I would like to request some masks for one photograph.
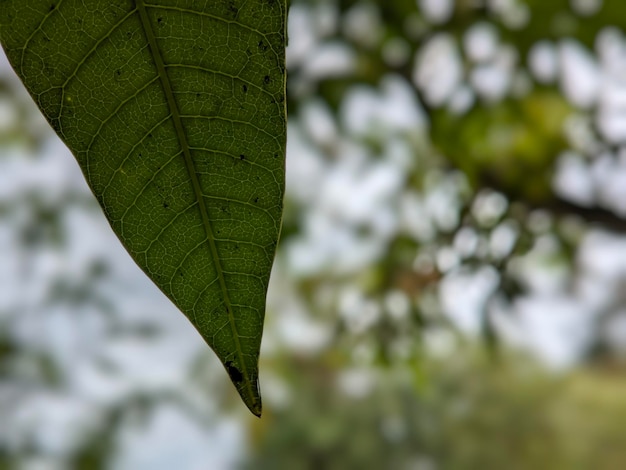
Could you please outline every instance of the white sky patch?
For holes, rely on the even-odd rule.
[[[600,62],[603,69],[609,73],[618,76],[624,73],[626,66],[626,44],[624,40],[623,32],[619,29],[614,27],[605,27],[597,35],[595,43],[595,48]]]
[[[342,102],[340,112],[342,125],[351,133],[364,136],[373,133],[380,136],[406,131],[415,131],[424,129],[426,125],[426,116],[410,85],[400,77],[395,75],[386,75],[381,81],[379,90],[365,86],[356,86],[349,90]]]
[[[523,257],[517,258],[511,261],[511,266],[512,274],[518,278],[520,282],[524,283],[529,290],[535,294],[541,296],[545,296],[556,295],[563,291],[569,279],[570,273],[566,264],[563,259],[559,258],[559,247],[557,239],[549,233],[538,237],[529,253]]]
[[[338,29],[339,17],[338,6],[331,2],[321,2],[314,5],[314,15],[313,19],[317,33],[322,37],[332,36]],[[291,10],[295,5],[290,5],[290,10],[289,15],[291,15]]]
[[[499,276],[494,268],[486,266],[475,272],[456,270],[446,275],[440,284],[440,299],[444,312],[449,316],[456,326],[469,335],[476,336],[480,334],[487,300],[497,287],[499,282]]]
[[[448,109],[455,114],[463,114],[471,109],[471,107],[475,104],[476,96],[472,87],[462,83],[454,92],[451,97],[448,104]]]
[[[298,66],[305,62],[316,47],[318,43],[318,39],[312,19],[311,9],[299,4],[291,6],[288,17],[289,42],[286,51],[286,59],[288,67]]]
[[[598,98],[601,82],[601,74],[597,63],[589,51],[576,41],[569,39],[561,42],[560,47],[561,87],[567,99],[575,105],[582,108],[588,108],[594,105]]]
[[[458,209],[461,201],[461,185],[464,181],[454,178],[449,178],[438,183],[429,188],[427,193],[424,198],[425,208],[430,218],[433,222],[440,230],[445,231],[451,230],[458,225],[459,219]]]
[[[439,33],[433,37],[417,52],[413,74],[413,80],[416,86],[421,89],[425,99],[431,106],[439,106],[447,102],[463,79],[463,68],[460,55],[454,38],[445,33]]]
[[[611,28],[607,28],[598,35],[596,46],[603,74],[601,90],[599,96],[599,106],[597,118],[597,126],[602,136],[610,142],[617,144],[626,143],[626,45],[621,32]]]
[[[573,152],[567,152],[559,157],[553,183],[555,191],[564,198],[577,204],[584,206],[590,206],[594,203],[595,197],[595,187],[588,163],[579,155]]]
[[[487,0],[490,9],[499,16],[506,26],[512,29],[520,29],[527,25],[530,18],[530,8],[522,0]]]
[[[337,378],[337,385],[340,391],[349,397],[356,399],[364,398],[372,392],[376,385],[376,375],[372,369],[368,368],[353,368],[340,373]]]
[[[303,112],[305,133],[300,126],[291,125],[287,152],[294,157],[287,159],[287,194],[294,196],[308,209],[303,213],[302,234],[289,241],[286,251],[289,267],[298,275],[304,276],[325,271],[348,273],[361,269],[382,254],[386,241],[397,230],[399,218],[394,202],[402,188],[407,169],[414,163],[411,150],[396,137],[405,132],[421,132],[426,124],[423,112],[410,87],[401,77],[390,75],[383,78],[378,89],[362,86],[351,90],[340,105],[340,122],[348,132],[357,136],[378,136],[381,140],[383,159],[375,158],[366,146],[348,138],[341,138],[326,110],[307,105]],[[320,155],[308,140],[330,144],[332,139],[332,155]]]
[[[623,238],[601,231],[592,231],[585,239],[581,245],[581,249],[578,258],[580,265],[591,275],[595,277],[601,276],[605,280],[612,277],[626,277],[626,242]]]
[[[17,310],[21,301],[20,297],[21,291],[20,287],[21,281],[19,273],[23,272],[22,258],[17,250],[14,249],[15,243],[15,234],[13,228],[8,224],[0,224],[0,251],[2,254],[2,263],[0,263],[0,320],[9,315],[9,312]]]
[[[619,356],[623,358],[626,357],[626,344],[623,339],[626,338],[626,310],[622,309],[614,314],[607,322],[601,333],[603,337],[611,349],[617,351]]]
[[[375,47],[379,42],[384,29],[381,22],[380,14],[375,2],[358,2],[346,12],[343,19],[344,21],[343,28],[345,35],[353,41],[366,47]]]
[[[436,24],[442,24],[450,20],[454,11],[455,2],[452,0],[418,0],[417,2],[421,12],[426,18],[429,21]]]
[[[491,233],[489,239],[489,249],[492,256],[496,259],[502,259],[509,255],[514,247],[519,234],[519,228],[514,221],[505,221],[494,228]]]
[[[288,125],[287,153],[290,157],[286,159],[286,195],[301,203],[306,203],[313,200],[317,194],[321,183],[327,170],[327,165],[324,160],[324,156],[320,154],[318,149],[306,142],[304,133],[302,127],[292,123]]]
[[[340,42],[326,42],[313,50],[307,58],[303,65],[303,71],[305,76],[311,80],[320,80],[324,78],[344,76],[353,72],[356,65],[356,58],[353,50],[345,44]]]
[[[390,206],[390,202],[401,188],[404,175],[403,169],[387,161],[372,162],[362,154],[357,146],[342,153],[343,158],[329,169],[317,190],[317,194],[310,203],[310,208],[305,215],[303,236],[291,242],[288,249],[290,262],[295,272],[310,273],[330,268],[344,272],[360,269],[380,255],[386,238],[394,232],[397,225],[397,216]],[[367,233],[363,235],[358,234],[364,228]]]
[[[76,450],[82,443],[83,439],[89,437],[89,432],[95,430],[98,424],[99,416],[92,406],[79,397],[66,394],[42,393],[28,396],[28,406],[21,406],[14,411],[11,421],[2,424],[12,431],[11,439],[17,447],[23,445],[21,441],[28,442],[31,437],[35,446],[44,454],[48,453],[52,455],[63,456]]]
[[[590,172],[595,184],[599,204],[609,208],[626,217],[626,158],[618,158],[614,155],[606,153],[600,155],[594,159]]]
[[[358,288],[353,287],[351,288],[346,288],[341,294],[338,307],[339,313],[347,328],[354,334],[361,334],[373,326],[380,320],[382,313],[382,309],[379,303],[366,297]]]
[[[454,237],[453,246],[456,252],[463,258],[467,258],[473,256],[475,253],[479,243],[479,235],[473,227],[466,226],[461,228]]]
[[[275,330],[275,342],[297,354],[313,355],[327,346],[332,337],[332,327],[311,315],[305,302],[295,294],[295,288],[285,292],[283,287],[280,293],[271,288],[268,295],[268,305],[274,306],[275,315],[279,315]],[[287,279],[280,279],[283,286],[287,283]],[[292,284],[288,284],[291,288]]]
[[[511,46],[501,45],[496,51],[492,59],[488,62],[475,66],[470,75],[470,81],[478,94],[484,99],[491,102],[501,100],[506,94],[513,80],[513,75],[517,60],[517,53]]]
[[[530,350],[542,358],[547,365],[557,370],[564,369],[574,366],[582,357],[593,336],[592,317],[587,307],[575,299],[557,296],[535,296],[518,299],[514,315],[519,315],[519,322],[523,336],[523,344]]]
[[[463,43],[466,55],[471,60],[477,62],[485,62],[493,59],[498,49],[499,43],[498,30],[490,23],[481,22],[471,26],[465,34],[463,39]]]
[[[324,147],[332,144],[338,137],[338,131],[333,113],[324,101],[317,99],[303,104],[301,112],[301,120],[303,128],[305,128],[310,138],[318,145]]]
[[[626,143],[626,109],[616,109],[616,106],[610,104],[607,106],[602,108],[598,114],[597,118],[598,128],[605,139],[610,142],[617,144],[621,144]],[[608,98],[609,100],[613,97],[609,94]],[[620,94],[624,93],[620,90]]]
[[[6,98],[2,98],[0,101],[0,132],[5,133],[15,126],[18,122],[18,114],[16,109],[12,102]]]
[[[528,63],[530,70],[537,81],[547,84],[554,82],[557,78],[559,70],[559,57],[556,47],[550,41],[545,40],[535,43],[529,52]]]
[[[504,97],[509,88],[511,80],[511,70],[496,63],[475,67],[471,72],[470,77],[470,82],[479,95],[488,101],[492,102],[500,100]]]
[[[16,201],[24,197],[28,194],[41,196],[49,204],[55,204],[62,198],[71,193],[79,193],[80,195],[92,197],[75,160],[65,145],[57,137],[52,137],[43,141],[43,149],[36,156],[24,150],[13,148],[0,150],[0,202],[8,202],[12,199]]]
[[[420,194],[413,192],[407,192],[401,196],[400,203],[400,223],[403,230],[405,230],[417,240],[423,242],[431,241],[435,236],[436,232],[431,216],[428,212],[425,202]]]
[[[163,405],[155,408],[145,428],[124,428],[121,441],[121,454],[113,461],[112,470],[169,470],[173,469],[200,470],[212,469],[219,470],[233,469],[242,460],[243,436],[243,422],[224,419],[217,421],[214,426],[208,428],[189,414],[172,405]]]

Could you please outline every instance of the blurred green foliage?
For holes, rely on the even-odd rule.
[[[610,469],[621,468],[626,458],[622,428],[626,410],[624,399],[626,381],[609,373],[580,372],[561,379],[550,377],[534,366],[520,367],[520,358],[509,358],[496,366],[470,351],[465,358],[450,362],[430,362],[416,386],[415,371],[403,368],[373,370],[376,380],[375,390],[362,397],[347,396],[336,388],[336,370],[319,363],[292,362],[292,376],[297,375],[294,397],[298,405],[273,412],[266,420],[254,423],[253,432],[254,456],[247,468],[274,469],[410,468],[423,469]]]

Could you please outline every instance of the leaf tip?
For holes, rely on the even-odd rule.
[[[224,364],[230,378],[237,389],[243,401],[251,412],[256,416],[260,418],[262,413],[262,403],[258,378],[258,376],[255,372],[252,376],[242,374],[239,368],[231,361],[226,361]]]
[[[252,394],[247,394],[243,393],[243,390],[239,390],[241,397],[248,408],[256,417],[261,418],[262,412],[262,402],[260,393],[259,388],[258,379],[255,378],[252,382],[251,390],[256,391]]]
[[[261,402],[259,401],[257,406],[250,408],[251,411],[256,417],[261,418],[262,414],[262,409]]]

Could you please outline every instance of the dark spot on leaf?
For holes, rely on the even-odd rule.
[[[51,4],[50,9],[49,7],[49,11],[53,11],[56,7],[56,6],[55,4]]]
[[[242,87],[243,92],[246,93],[248,90],[247,85],[244,84]]]
[[[238,383],[242,381],[243,380],[243,376],[239,369],[234,365],[232,361],[228,361],[225,365],[228,373],[234,383]]]
[[[262,39],[258,44],[258,48],[262,51],[266,51],[268,47],[264,42]]]
[[[258,203],[259,199],[259,197],[255,197],[254,200],[255,203]]]
[[[245,160],[245,158],[246,158],[244,154],[240,154],[239,156],[240,160]]]
[[[169,208],[169,204],[167,202],[163,202],[163,207],[164,209],[168,209]]]
[[[150,138],[154,137],[153,136],[152,133],[149,133],[148,136]]]
[[[266,75],[264,78],[264,82],[265,84],[269,84],[271,80],[269,75]]]
[[[119,70],[115,70],[117,71],[115,72],[117,76],[120,76],[121,74],[121,70],[117,69]]]

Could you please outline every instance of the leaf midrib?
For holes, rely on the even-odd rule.
[[[182,151],[187,171],[191,180],[195,197],[197,201],[208,243],[214,263],[229,319],[236,351],[250,402],[255,408],[255,414],[260,413],[260,406],[252,389],[252,385],[243,356],[228,290],[225,280],[223,271],[218,254],[215,240],[204,197],[198,177],[198,173],[192,158],[190,148],[182,122],[181,115],[163,59],[161,52],[144,4],[144,0],[135,0],[136,7],[144,32],[149,43],[150,49],[163,89],[168,105],[170,113]]]

